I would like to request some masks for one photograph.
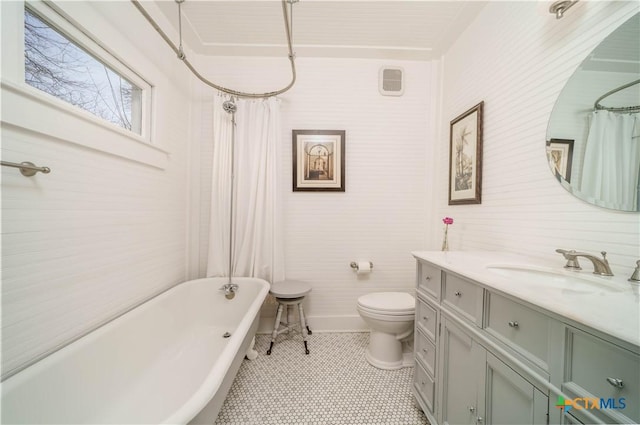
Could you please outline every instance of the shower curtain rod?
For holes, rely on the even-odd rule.
[[[599,104],[600,101],[613,94],[627,88],[640,83],[640,79],[639,79],[623,85],[606,93],[596,100],[594,104],[594,110],[604,110],[616,112],[629,112],[640,111],[640,105],[625,107],[606,107]]]
[[[146,11],[138,0],[130,0],[133,4],[170,47],[177,56],[198,79],[207,85],[213,88],[236,97],[255,98],[267,98],[279,95],[289,90],[294,84],[296,80],[295,56],[293,52],[292,34],[293,16],[293,4],[299,0],[281,0],[287,40],[288,49],[289,53],[288,57],[290,62],[292,75],[290,83],[282,89],[270,92],[260,93],[252,93],[244,92],[223,87],[212,82],[207,79],[200,74],[187,59],[184,53],[182,43],[182,23],[181,4],[186,0],[175,0],[178,5],[180,45],[177,48],[166,34]],[[286,6],[287,1],[290,5],[291,23],[287,13]]]

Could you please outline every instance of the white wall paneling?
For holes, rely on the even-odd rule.
[[[443,57],[443,75],[442,123],[437,145],[438,166],[432,176],[438,188],[437,205],[428,218],[428,226],[439,226],[441,217],[452,216],[456,221],[449,231],[451,249],[478,250],[504,250],[552,259],[560,266],[564,262],[554,251],[557,247],[572,248],[597,253],[605,249],[615,273],[630,274],[640,254],[640,228],[637,214],[612,211],[593,206],[575,198],[563,189],[549,172],[545,152],[545,140],[548,120],[556,98],[577,67],[599,42],[640,8],[637,2],[579,2],[558,21],[535,2],[491,2]],[[449,121],[483,99],[485,103],[484,134],[483,188],[482,205],[447,206]],[[442,236],[441,229],[432,236],[429,247],[437,250]]]
[[[51,173],[26,178],[13,168],[2,167],[2,371],[4,375],[52,351],[140,302],[184,280],[186,275],[187,215],[187,150],[190,134],[190,75],[130,3],[119,2],[71,3],[64,4],[68,16],[90,31],[96,40],[108,43],[109,49],[152,84],[154,97],[152,143],[168,153],[161,168],[80,144],[61,136],[53,138],[52,133],[63,135],[69,132],[30,127],[29,120],[40,123],[47,120],[45,116],[37,116],[28,108],[20,109],[5,96],[3,85],[2,109],[27,118],[20,126],[2,121],[2,160],[15,162],[28,161],[51,168]],[[90,139],[103,134],[102,128],[78,124],[80,119],[70,115],[57,122],[47,121],[61,129],[76,129],[72,137]],[[113,131],[109,139],[113,144],[137,143]],[[3,62],[23,60],[21,55],[3,57]]]
[[[306,305],[312,328],[338,329],[363,327],[355,307],[358,296],[373,291],[396,290],[411,291],[415,266],[409,252],[424,246],[425,224],[424,217],[427,213],[426,162],[433,103],[432,70],[428,62],[395,62],[360,59],[303,59],[297,59],[298,80],[293,89],[282,95],[282,184],[284,207],[286,277],[310,282],[313,288]],[[346,191],[342,193],[292,192],[292,129],[346,130]],[[201,65],[211,74],[216,73],[222,84],[245,90],[272,90],[289,77],[287,68],[274,59],[229,58],[210,59]],[[403,97],[384,97],[378,93],[378,70],[385,65],[399,65],[405,69],[406,89]],[[212,147],[209,137],[202,140],[202,224],[201,241],[206,241],[210,184],[210,154]],[[356,276],[348,263],[367,259],[374,263],[373,273],[364,278]],[[206,268],[206,243],[201,243],[201,274]],[[268,304],[262,314],[268,316],[274,315],[273,306]],[[203,117],[203,124],[210,133],[211,120]],[[210,103],[204,102],[205,115],[210,116]],[[264,327],[272,326],[271,320],[263,320]]]

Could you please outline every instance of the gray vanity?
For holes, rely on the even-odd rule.
[[[592,275],[590,266],[579,272],[564,271],[562,258],[558,258],[557,264],[550,264],[511,254],[495,252],[453,252],[426,251],[412,253],[417,261],[416,296],[414,395],[432,424],[455,424],[640,423],[640,286],[626,281],[626,277],[605,277]]]

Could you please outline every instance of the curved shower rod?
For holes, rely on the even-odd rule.
[[[606,93],[597,99],[594,104],[594,110],[605,110],[615,112],[635,112],[640,110],[640,105],[631,106],[627,107],[607,107],[600,104],[600,101],[613,94],[632,86],[640,83],[640,79],[625,84]]]
[[[279,95],[290,89],[294,84],[296,80],[296,73],[291,33],[291,28],[292,22],[290,23],[286,8],[286,3],[289,2],[292,10],[292,4],[299,0],[281,0],[282,8],[287,38],[287,42],[289,54],[288,56],[291,66],[291,71],[292,75],[291,82],[285,87],[276,91],[261,93],[249,93],[226,88],[210,81],[201,75],[188,60],[183,50],[182,43],[181,4],[185,0],[175,0],[178,4],[179,20],[180,45],[177,47],[166,34],[146,11],[138,0],[130,0],[134,5],[164,40],[174,52],[177,56],[198,79],[207,85],[213,88],[236,97],[257,98],[267,98]]]

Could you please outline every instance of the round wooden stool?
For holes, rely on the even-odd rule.
[[[278,306],[271,342],[266,354],[270,355],[277,336],[292,329],[294,324],[290,320],[291,311],[297,304],[300,328],[304,344],[305,350],[305,354],[309,354],[307,343],[307,335],[311,335],[312,332],[306,323],[302,303],[305,297],[312,289],[308,283],[300,281],[286,280],[285,281],[275,282],[271,287],[270,292],[276,299]],[[285,322],[281,322],[283,311],[286,305]]]

